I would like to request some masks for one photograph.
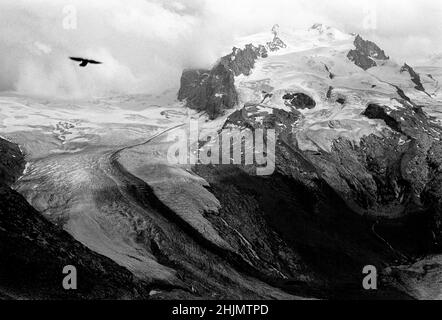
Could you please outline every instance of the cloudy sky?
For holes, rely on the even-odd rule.
[[[24,94],[56,95],[68,97],[106,94],[110,92],[147,93],[156,93],[178,85],[182,68],[206,66],[214,62],[224,48],[230,45],[235,37],[268,30],[276,23],[287,28],[306,28],[318,21],[351,32],[360,33],[375,41],[399,62],[407,61],[413,63],[430,54],[442,53],[442,1],[436,0],[220,0],[0,0],[0,91],[17,91]],[[81,70],[67,60],[67,56],[84,56],[107,61],[105,65]]]

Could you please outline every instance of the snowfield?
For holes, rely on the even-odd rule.
[[[240,97],[240,106],[246,103],[260,104],[266,93],[273,93],[272,98],[265,100],[261,105],[276,108],[287,109],[282,95],[289,92],[302,92],[315,99],[316,107],[309,110],[301,110],[304,117],[295,128],[300,149],[315,151],[319,149],[330,151],[333,141],[340,137],[344,137],[358,144],[362,136],[373,134],[380,135],[388,128],[383,121],[371,120],[361,114],[369,103],[377,103],[389,106],[392,110],[402,105],[397,102],[398,95],[395,86],[399,86],[412,100],[427,106],[430,100],[434,105],[434,99],[415,89],[408,72],[400,72],[401,65],[391,60],[379,62],[377,67],[365,71],[358,67],[346,57],[349,50],[353,48],[354,35],[346,34],[334,28],[318,25],[307,31],[281,32],[279,36],[288,46],[276,52],[270,52],[268,58],[258,60],[251,76],[237,76],[236,83]],[[261,44],[269,42],[269,34],[260,34],[239,40],[238,44],[254,43]],[[442,119],[437,111],[433,107],[425,111]],[[338,97],[345,100],[344,105],[336,102]],[[331,96],[327,97],[328,90],[332,91]],[[435,81],[431,81],[431,85],[435,85]],[[427,75],[424,79],[430,79]]]

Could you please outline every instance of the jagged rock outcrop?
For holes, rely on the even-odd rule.
[[[190,108],[202,111],[206,111],[210,118],[213,119],[220,115],[224,110],[233,108],[238,103],[238,96],[235,88],[234,77],[242,74],[248,76],[254,67],[256,59],[267,57],[267,51],[265,47],[261,45],[256,47],[249,43],[244,49],[233,48],[232,53],[224,57],[210,70],[192,69],[184,71],[181,78],[181,86],[178,95],[179,101],[186,101],[186,106]]]
[[[178,100],[186,102],[187,107],[201,111],[206,111],[211,119],[218,117],[224,110],[233,108],[238,103],[238,95],[235,88],[234,77],[241,75],[249,76],[258,58],[268,58],[268,51],[277,51],[288,46],[279,38],[278,34],[279,26],[277,24],[272,28],[273,40],[263,45],[256,46],[248,43],[243,49],[234,47],[231,53],[221,58],[212,69],[192,69],[184,70],[181,79],[181,85],[178,94]]]
[[[303,93],[288,93],[283,96],[283,99],[286,101],[286,105],[294,107],[298,109],[311,109],[315,107],[316,106],[316,102],[309,96]]]
[[[415,70],[410,66],[406,63],[401,67],[400,72],[405,72],[409,73],[410,76],[412,81],[416,86],[415,85],[415,89],[420,91],[425,92],[425,88],[424,88],[419,74],[415,72]]]
[[[255,65],[255,61],[259,58],[267,58],[267,50],[262,44],[256,47],[251,44],[247,44],[244,49],[234,47],[231,54],[228,55],[221,58],[220,64],[224,65],[227,70],[231,70],[235,76],[244,75],[249,76],[251,72]]]
[[[374,59],[379,60],[388,60],[389,58],[382,49],[378,47],[375,43],[371,42],[372,41],[365,40],[359,35],[357,35],[354,42],[355,49],[349,51],[347,57],[358,66],[365,70],[367,70],[378,65]]]
[[[287,45],[277,36],[275,36],[271,42],[267,42],[267,46],[271,52],[274,52],[287,47]]]
[[[332,81],[335,77],[335,74],[334,74],[331,72],[329,67],[325,64],[324,65],[326,70],[329,75],[329,77]]]
[[[267,42],[266,47],[272,52],[274,52],[287,47],[287,45],[280,39],[279,34],[279,26],[280,25],[276,24],[272,27],[271,33],[272,31],[273,36],[273,40],[269,42]]]
[[[357,50],[351,50],[348,54],[347,56],[349,60],[353,62],[359,67],[365,70],[367,70],[373,67],[377,66],[376,62],[361,52]]]
[[[389,58],[381,48],[371,41],[365,40],[359,35],[357,35],[354,42],[356,49],[357,50],[370,57],[375,59],[382,60],[388,60]]]
[[[75,240],[66,232],[60,229],[47,220],[38,212],[19,194],[9,187],[22,173],[24,168],[24,160],[19,148],[10,142],[0,139],[0,277],[0,298],[9,299],[139,299],[148,297],[149,288],[143,288],[142,284],[135,281],[133,275],[127,270],[108,259],[93,252]],[[65,276],[62,272],[64,267],[70,265],[77,267],[78,281],[78,290],[65,291],[62,285],[62,281]]]
[[[201,111],[205,111],[212,120],[219,115],[226,109],[232,108],[238,103],[238,98],[234,83],[234,73],[226,68],[226,66],[220,63],[211,70],[188,70],[184,71],[181,80],[181,87],[177,98],[182,101],[185,100],[187,107]]]

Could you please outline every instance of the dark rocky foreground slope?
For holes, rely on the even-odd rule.
[[[441,143],[433,137],[440,134],[441,128],[431,122],[419,107],[401,100],[405,109],[387,114],[384,106],[369,105],[365,113],[366,117],[383,119],[392,129],[384,139],[374,136],[365,137],[359,147],[344,139],[336,140],[331,153],[302,151],[298,148],[295,136],[291,132],[291,126],[300,115],[296,110],[289,113],[281,110],[275,110],[263,120],[264,127],[276,129],[278,134],[276,152],[276,173],[267,177],[256,176],[251,166],[197,166],[195,171],[210,183],[211,190],[223,204],[219,216],[210,216],[211,222],[219,227],[218,231],[227,239],[233,238],[219,220],[225,220],[248,239],[256,239],[250,243],[255,248],[261,248],[266,239],[253,236],[256,220],[260,221],[281,237],[281,244],[288,247],[286,255],[306,266],[315,276],[311,275],[307,283],[295,279],[300,272],[290,263],[278,265],[278,270],[289,277],[280,279],[279,284],[291,293],[310,287],[319,297],[338,298],[408,298],[393,287],[394,280],[403,278],[407,271],[399,269],[381,276],[381,290],[374,292],[368,292],[361,289],[361,271],[364,265],[372,264],[381,270],[393,265],[410,264],[423,255],[441,252],[441,208]],[[263,127],[251,118],[243,118],[245,112],[237,111],[227,120],[226,127],[236,126],[242,129]],[[404,282],[416,282],[425,287],[417,274]]]
[[[255,166],[215,166],[197,165],[194,171],[209,182],[211,192],[222,202],[219,215],[209,213],[208,218],[231,247],[238,247],[261,274],[265,275],[289,292],[309,296],[335,298],[438,298],[442,287],[440,280],[434,281],[442,272],[439,255],[442,251],[442,211],[441,202],[442,188],[441,127],[429,117],[417,103],[413,102],[398,85],[388,84],[396,88],[397,96],[392,99],[397,107],[391,107],[373,102],[366,103],[361,115],[369,119],[381,121],[386,125],[381,134],[372,134],[362,137],[359,143],[343,137],[334,140],[331,150],[306,151],[299,147],[296,134],[299,121],[303,116],[298,110],[315,108],[316,102],[305,94],[301,100],[289,93],[283,98],[286,106],[292,107],[291,112],[275,109],[269,115],[259,110],[270,106],[263,103],[272,93],[263,92],[266,96],[261,104],[248,103],[230,116],[225,124],[225,128],[254,129],[264,127],[277,130],[276,172],[268,177],[255,176]],[[348,52],[347,58],[365,71],[390,58],[374,43],[356,36],[354,43],[355,49]],[[361,290],[361,273],[363,265],[374,264],[381,273],[381,289],[375,292]],[[266,255],[265,247],[275,252],[275,243],[269,238],[257,236],[259,230],[268,230],[278,236],[278,251],[283,253],[283,259]],[[412,68],[406,65],[400,71],[409,73],[416,90],[425,92],[418,75]],[[332,128],[346,127],[340,120],[330,120],[328,126]],[[277,261],[271,267],[277,270],[278,274],[270,274],[265,261]],[[242,243],[236,232],[248,239],[247,244]],[[346,100],[341,98],[338,103],[345,106]],[[330,80],[335,79],[326,66]]]
[[[137,299],[148,296],[148,287],[143,286],[135,280],[131,273],[110,260],[93,252],[72,238],[69,234],[48,221],[33,208],[27,202],[21,195],[9,187],[21,174],[24,168],[23,156],[17,146],[0,138],[0,298],[5,299]],[[63,289],[62,282],[65,275],[61,272],[66,265],[76,265],[80,285],[76,291],[67,291]]]

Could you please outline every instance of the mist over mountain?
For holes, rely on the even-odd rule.
[[[239,3],[232,1],[201,0],[183,1],[134,0],[129,3],[119,0],[89,2],[80,0],[68,1],[43,0],[38,2],[23,0],[7,0],[2,2],[0,25],[2,32],[0,36],[0,90],[47,96],[79,97],[126,93],[160,93],[167,89],[179,86],[179,76],[183,68],[206,68],[212,65],[224,52],[236,37],[264,31],[276,23],[289,28],[305,28],[318,21],[352,32],[367,36],[399,59],[412,63],[417,59],[430,53],[442,52],[440,21],[442,14],[435,1],[390,1],[386,3],[382,1],[337,1],[331,2],[278,0],[270,7],[265,0],[254,1],[246,0]],[[85,56],[105,61],[106,65],[83,72],[65,60],[67,56]],[[64,24],[74,12],[77,19],[75,29],[65,29]]]

